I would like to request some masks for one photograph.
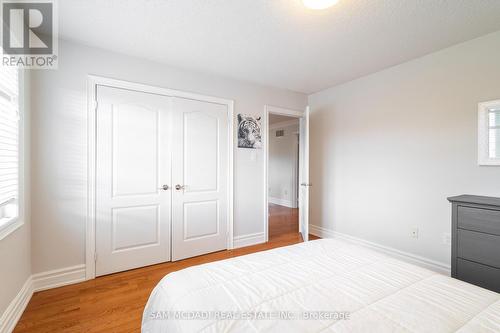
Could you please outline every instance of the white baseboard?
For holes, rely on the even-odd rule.
[[[24,284],[19,292],[6,309],[0,319],[0,332],[5,333],[11,333],[14,329],[22,314],[26,308],[33,294],[32,283],[31,277],[29,277]]]
[[[39,273],[32,275],[33,291],[40,291],[59,287],[67,285],[81,282],[85,281],[85,265],[79,265],[75,266]]]
[[[55,288],[80,282],[85,281],[85,264],[35,274],[29,277],[19,292],[9,305],[3,314],[0,319],[0,333],[11,333],[20,319],[34,292]]]
[[[274,197],[269,197],[268,200],[268,202],[274,204],[291,208],[297,208],[297,204],[290,200],[283,199]]]
[[[437,272],[449,276],[451,271],[450,265],[407,252],[396,249],[349,235],[309,224],[309,230],[310,234],[323,238],[336,238],[351,242],[363,246],[368,247],[396,258]]]
[[[322,238],[335,238],[337,235],[338,234],[334,231],[322,227],[309,224],[309,234]]]
[[[264,232],[259,233],[250,234],[239,236],[234,237],[234,239],[233,244],[234,248],[239,248],[258,244],[265,243],[266,241]]]

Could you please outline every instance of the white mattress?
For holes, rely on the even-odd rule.
[[[142,332],[281,332],[434,332],[500,332],[500,294],[477,287],[389,257],[371,250],[338,240],[323,239],[188,268],[180,271],[168,274],[154,289],[144,311]],[[282,319],[261,319],[265,315],[282,311]],[[320,320],[308,320],[299,316],[305,314],[312,316],[322,315]],[[183,315],[184,319],[173,319],[166,316]],[[185,319],[197,315],[199,320]],[[238,316],[247,316],[239,321]]]

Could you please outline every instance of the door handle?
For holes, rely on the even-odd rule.
[[[310,183],[301,183],[300,185],[303,186],[310,187],[313,185]]]
[[[175,184],[175,189],[178,190],[185,189],[185,185],[181,185],[177,184],[176,186]]]
[[[169,190],[170,187],[167,185],[161,185],[163,186],[158,188],[158,189],[166,191]]]

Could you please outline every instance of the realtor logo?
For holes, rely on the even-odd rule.
[[[1,16],[2,20],[2,66],[17,66],[25,68],[57,68],[57,18],[55,8],[56,4],[54,0],[35,1],[24,1],[2,0],[1,3],[2,12]]]

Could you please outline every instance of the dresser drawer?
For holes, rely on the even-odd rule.
[[[458,258],[457,261],[457,278],[464,281],[498,292],[500,292],[500,269],[487,266],[479,264]]]
[[[467,230],[457,229],[457,256],[461,258],[495,267],[500,268],[500,236],[486,234]]]
[[[483,232],[498,235],[500,235],[500,211],[494,210],[475,208],[463,206],[458,206],[458,216],[457,220],[458,228]]]

